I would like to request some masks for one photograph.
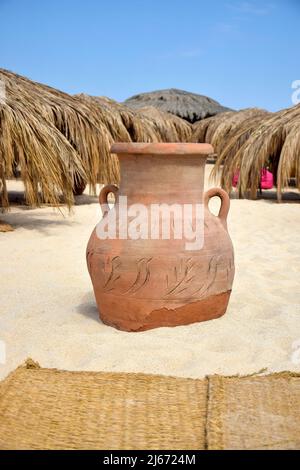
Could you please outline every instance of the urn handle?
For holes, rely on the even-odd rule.
[[[107,201],[107,197],[109,193],[113,193],[116,197],[118,191],[118,187],[116,185],[110,184],[112,185],[107,185],[102,188],[99,195],[99,201],[101,208],[103,216],[103,217],[110,211],[109,206]]]
[[[227,230],[227,216],[229,211],[230,205],[230,200],[228,194],[223,189],[219,188],[212,188],[205,192],[204,197],[204,203],[207,208],[208,208],[209,201],[212,197],[217,196],[221,199],[221,206],[219,212],[218,217],[221,221],[225,229]]]

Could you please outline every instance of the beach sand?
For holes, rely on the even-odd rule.
[[[48,207],[28,211],[24,206],[14,206],[10,213],[1,215],[1,219],[14,226],[15,232],[0,233],[0,350],[0,379],[30,356],[44,367],[76,370],[142,372],[196,378],[209,374],[250,374],[266,368],[267,372],[285,370],[300,371],[300,203],[286,202],[278,205],[274,200],[232,200],[228,224],[235,251],[236,272],[231,299],[226,315],[217,320],[174,328],[161,328],[140,333],[130,333],[118,331],[100,322],[85,261],[85,252],[88,239],[101,214],[95,198],[82,196],[70,216],[64,208],[64,215]],[[19,189],[21,182],[9,182],[9,189]],[[217,199],[211,202],[212,211],[217,209],[219,203]],[[6,348],[6,361],[2,355]]]

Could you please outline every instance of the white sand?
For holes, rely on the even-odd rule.
[[[230,304],[225,316],[217,320],[176,328],[162,328],[141,333],[125,333],[104,325],[99,321],[85,259],[85,250],[90,233],[100,217],[100,209],[97,203],[76,206],[73,216],[63,215],[49,207],[31,211],[17,206],[9,214],[1,215],[2,219],[16,227],[12,233],[0,233],[0,340],[6,344],[6,362],[0,365],[0,378],[4,376],[30,356],[43,366],[74,370],[130,371],[172,375],[195,378],[214,373],[233,374],[248,374],[266,367],[268,371],[291,370],[300,371],[300,203],[278,203],[268,200],[232,200],[229,218],[229,228],[235,249],[236,273]],[[217,207],[218,201],[214,200],[211,207]],[[18,184],[14,183],[10,186],[15,188]]]

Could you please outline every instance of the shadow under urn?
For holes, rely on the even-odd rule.
[[[121,179],[120,186],[108,185],[102,188],[99,196],[103,217],[92,233],[87,248],[87,263],[93,286],[100,317],[104,323],[125,331],[141,331],[153,328],[182,325],[218,318],[226,312],[234,276],[234,258],[232,242],[227,230],[227,219],[230,203],[228,194],[220,188],[214,188],[204,192],[204,173],[207,154],[213,154],[213,147],[208,144],[180,143],[115,143],[110,150],[118,155]],[[191,231],[186,237],[184,228],[181,236],[175,235],[177,228],[186,226],[189,219],[191,229],[201,231],[203,243],[198,246],[191,243]],[[218,216],[212,215],[208,206],[210,198],[220,196],[221,204]],[[110,209],[107,202],[107,195],[112,192],[115,196],[115,205]],[[161,208],[183,208],[169,217]],[[116,227],[106,239],[104,234],[114,219]],[[154,225],[153,208],[157,209],[158,204],[160,208]],[[151,229],[138,238],[148,222]],[[183,207],[192,207],[188,220]],[[170,236],[166,238],[165,229],[170,221]],[[134,229],[130,231],[130,225],[135,218]],[[196,205],[203,210],[200,217]],[[126,213],[125,200],[129,209]],[[136,211],[137,206],[144,210]],[[136,229],[138,224],[140,234]]]

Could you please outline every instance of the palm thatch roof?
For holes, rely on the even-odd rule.
[[[172,114],[162,112],[155,108],[150,106],[138,109],[133,109],[123,104],[117,102],[109,98],[105,97],[92,96],[84,94],[75,95],[87,103],[101,108],[105,108],[119,118],[121,124],[123,124],[127,130],[129,139],[134,142],[186,142],[190,140],[192,133],[192,128],[190,124],[184,120]],[[119,135],[114,141],[128,141],[121,139]]]
[[[132,109],[125,105],[104,96],[92,96],[82,93],[75,96],[84,101],[90,106],[95,106],[101,109],[105,109],[119,120],[119,126],[124,125],[128,133],[127,136],[132,142],[187,142],[191,139],[192,133],[192,126],[187,122],[170,113],[165,113],[151,106],[138,109]],[[127,139],[122,139],[121,135],[116,135],[114,141],[127,142]],[[114,129],[110,130],[113,134]]]
[[[216,101],[208,97],[201,95],[185,91],[172,88],[172,89],[161,90],[138,94],[131,97],[125,100],[124,104],[134,109],[142,108],[152,106],[164,112],[168,112],[186,120],[191,123],[230,110]]]
[[[195,124],[192,140],[198,142],[207,142],[213,145],[217,153],[216,165],[213,170],[215,177],[221,170],[221,183],[223,188],[230,192],[232,186],[232,177],[236,171],[240,170],[239,185],[239,193],[244,196],[249,189],[252,197],[255,197],[259,185],[261,168],[269,166],[274,175],[277,186],[277,198],[281,200],[281,192],[287,185],[290,177],[295,176],[298,189],[300,189],[300,104],[293,107],[274,113],[254,108],[240,111],[234,114],[225,113],[222,118],[218,116],[205,123]]]
[[[158,142],[162,140],[157,128],[156,130],[153,123],[146,119],[142,119],[131,109],[109,98],[101,96],[92,96],[85,94],[74,95],[79,99],[83,101],[89,106],[93,106],[95,110],[102,110],[106,112],[111,113],[118,119],[119,125],[123,126],[127,134],[126,138],[122,139],[120,135],[115,136],[115,141],[124,142],[130,141],[137,142]]]
[[[6,179],[13,177],[15,169],[18,165],[25,186],[26,200],[31,205],[38,205],[40,201],[39,189],[42,194],[43,200],[53,205],[58,205],[62,193],[67,204],[71,205],[73,201],[73,189],[77,180],[83,180],[95,187],[97,182],[109,182],[118,180],[118,166],[116,158],[110,154],[110,147],[116,135],[126,140],[126,128],[120,126],[106,110],[101,113],[88,106],[79,99],[44,85],[32,81],[11,72],[0,69],[0,80],[5,84],[5,99],[0,102],[0,155],[1,205],[5,208],[9,205],[6,188]],[[114,128],[114,134],[110,131]]]
[[[0,205],[4,208],[9,207],[6,180],[13,177],[18,169],[25,186],[25,195],[27,203],[32,206],[39,205],[42,201],[55,206],[61,203],[61,195],[69,207],[74,202],[73,195],[76,188],[89,183],[93,192],[97,183],[117,183],[119,178],[119,168],[116,156],[109,153],[112,142],[145,142],[186,141],[191,137],[191,128],[188,123],[172,115],[165,115],[161,112],[151,111],[137,112],[106,97],[93,97],[83,94],[73,96],[0,68],[0,80],[5,86],[5,100],[0,101]]]
[[[136,109],[136,114],[143,120],[148,119],[152,124],[159,134],[162,142],[189,142],[191,138],[192,134],[192,128],[191,124],[184,120],[170,113],[163,112],[156,108],[152,106]]]
[[[222,150],[228,136],[242,125],[249,124],[258,120],[270,114],[265,110],[258,108],[247,108],[239,111],[229,111],[201,121],[194,123],[193,130],[192,141],[195,142],[211,143],[218,154]]]

